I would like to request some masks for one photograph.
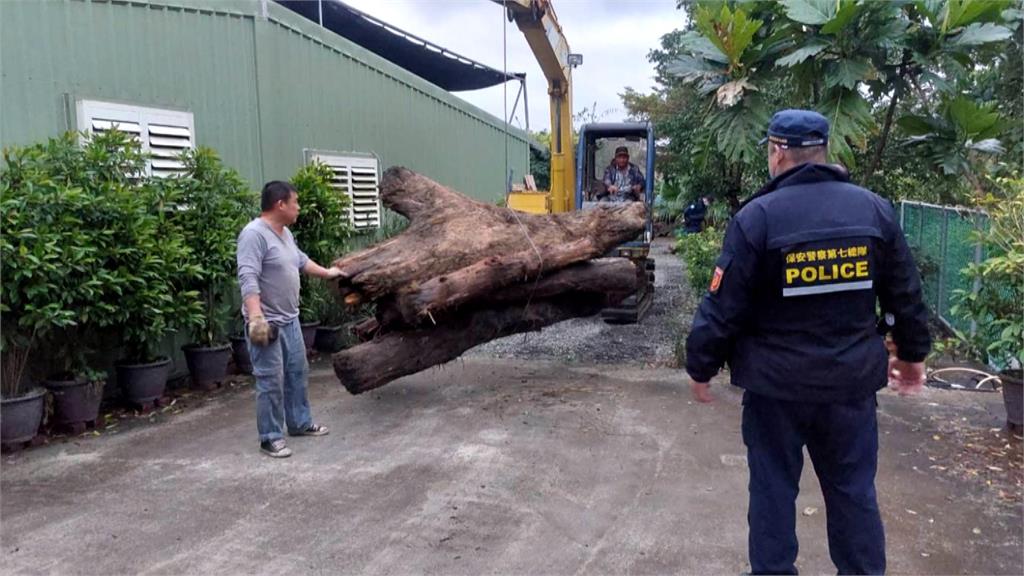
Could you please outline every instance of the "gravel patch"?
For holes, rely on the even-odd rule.
[[[542,360],[588,364],[633,364],[668,367],[678,367],[676,347],[689,329],[696,302],[684,280],[684,265],[679,257],[669,252],[674,243],[671,238],[659,238],[652,244],[651,256],[656,261],[654,301],[646,317],[640,323],[629,325],[614,325],[605,323],[599,315],[568,320],[545,328],[541,331],[515,335],[488,342],[466,352],[465,357]]]

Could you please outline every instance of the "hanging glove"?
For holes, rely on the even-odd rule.
[[[250,341],[254,344],[260,346],[265,346],[269,344],[271,340],[271,326],[263,316],[254,316],[249,319],[248,326],[248,332]]]

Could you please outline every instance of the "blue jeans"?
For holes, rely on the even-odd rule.
[[[247,343],[252,362],[257,394],[257,426],[260,442],[283,438],[282,419],[290,431],[297,432],[313,424],[307,394],[308,364],[300,323],[297,318],[287,324],[278,326],[278,338],[265,346],[256,345],[247,339]]]
[[[848,402],[826,403],[793,402],[774,399],[746,391],[743,398],[742,433],[748,452],[750,502],[748,511],[750,564],[752,574],[797,574],[795,565],[798,549],[795,505],[803,463],[803,446],[807,448],[824,495],[830,555],[840,574],[884,574],[886,566],[884,531],[876,498],[875,481],[878,447],[877,408],[875,395]]]

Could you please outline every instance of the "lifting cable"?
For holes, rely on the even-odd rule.
[[[520,324],[525,321],[532,299],[544,270],[544,260],[542,255],[516,211],[507,204],[511,191],[511,173],[509,163],[509,124],[507,100],[508,67],[507,60],[507,19],[508,11],[505,0],[502,4],[503,9],[502,13],[503,65],[504,82],[502,83],[503,89],[503,105],[505,164],[505,171],[504,178],[506,185],[506,209],[510,211],[527,241],[538,258],[539,268],[532,288],[523,310],[523,314]],[[527,89],[523,83],[523,90]]]

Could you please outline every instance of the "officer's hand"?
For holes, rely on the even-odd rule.
[[[252,343],[259,346],[265,346],[269,344],[271,331],[270,326],[263,316],[255,316],[250,318],[248,325],[249,338]]]
[[[898,392],[899,396],[906,396],[916,394],[922,391],[926,380],[925,365],[923,362],[909,362],[901,360],[895,357],[890,357],[889,364],[889,385]]]
[[[692,379],[691,380],[691,391],[694,399],[701,403],[708,403],[712,402],[714,398],[710,392],[710,382],[698,382]]]
[[[607,188],[608,192],[608,193],[613,194],[618,192],[618,187],[613,185]]]

